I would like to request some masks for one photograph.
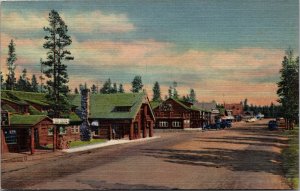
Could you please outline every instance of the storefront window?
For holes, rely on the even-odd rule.
[[[71,127],[71,132],[74,134],[78,134],[80,129],[79,130],[79,126],[75,125]]]
[[[16,130],[6,130],[4,131],[5,135],[5,139],[7,144],[16,144],[17,142],[17,135]]]
[[[66,134],[66,127],[59,127],[59,134]]]
[[[48,129],[48,133],[49,137],[51,135],[53,135],[53,127],[49,128]]]

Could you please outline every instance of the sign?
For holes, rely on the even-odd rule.
[[[92,126],[99,126],[99,122],[96,120],[92,122],[91,125]]]
[[[69,119],[65,118],[53,118],[52,121],[53,119],[53,124],[58,124],[65,125],[69,124]]]
[[[9,125],[9,115],[7,111],[1,111],[1,125]]]

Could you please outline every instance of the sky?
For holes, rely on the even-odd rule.
[[[47,50],[43,49],[44,37],[47,33],[43,30],[43,26],[49,26],[48,15],[53,8],[57,11],[68,26],[68,33],[71,37],[73,42],[68,48],[74,57],[74,61],[64,63],[68,65],[69,85],[71,90],[86,82],[90,87],[93,83],[100,87],[109,77],[113,82],[125,84],[125,91],[130,92],[131,82],[135,75],[141,75],[144,86],[150,98],[152,98],[152,88],[155,81],[159,82],[163,97],[167,94],[168,88],[174,80],[178,83],[177,90],[181,96],[188,94],[191,87],[195,90],[198,101],[208,101],[215,100],[220,103],[236,103],[247,98],[249,103],[260,105],[276,103],[277,97],[276,92],[280,74],[281,62],[287,48],[291,47],[297,56],[299,51],[299,5],[298,0],[131,0],[105,0],[70,1],[7,1],[1,2],[1,27],[0,31],[1,45],[1,71],[7,72],[6,63],[9,41],[15,39],[17,59],[17,77],[25,67],[29,74],[40,75],[40,57],[45,59]]]

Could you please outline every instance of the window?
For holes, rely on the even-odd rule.
[[[5,139],[7,144],[16,144],[17,142],[17,135],[16,130],[5,130]]]
[[[173,121],[172,124],[173,127],[180,127],[181,126],[181,122],[177,121]]]
[[[53,134],[53,127],[49,128],[48,129],[48,136],[54,135]]]
[[[74,134],[78,134],[80,130],[79,126],[75,125],[71,127],[71,132]]]
[[[166,121],[160,121],[159,123],[159,127],[168,127],[168,122]]]
[[[189,124],[190,122],[190,120],[184,120],[185,125],[186,124]]]
[[[66,127],[59,127],[59,134],[66,134]]]
[[[131,106],[115,106],[114,110],[112,111],[115,112],[129,112],[131,108]]]

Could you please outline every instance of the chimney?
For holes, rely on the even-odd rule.
[[[82,123],[80,127],[81,136],[81,140],[84,141],[90,141],[91,137],[90,125],[88,119],[88,118],[90,114],[90,102],[89,89],[85,89],[87,88],[81,90],[81,115]]]

